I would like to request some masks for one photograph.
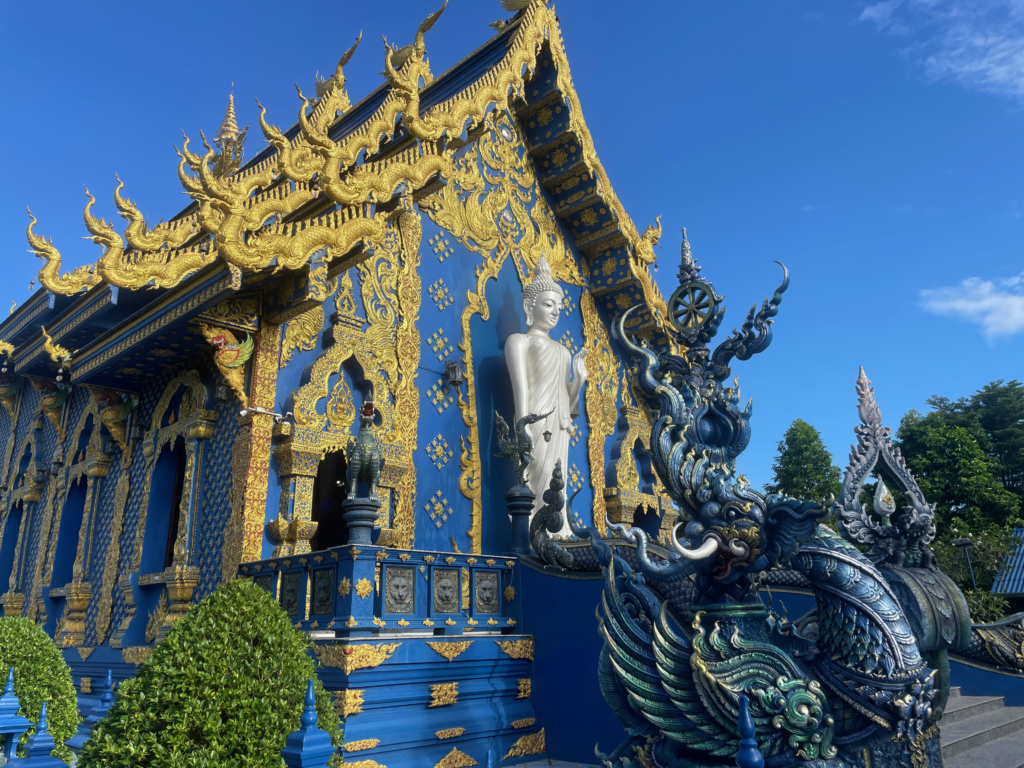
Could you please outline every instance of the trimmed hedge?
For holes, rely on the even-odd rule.
[[[8,671],[12,666],[15,671],[15,692],[21,704],[20,714],[33,723],[32,729],[21,738],[22,745],[35,730],[35,724],[38,720],[43,701],[47,702],[48,731],[58,745],[52,752],[53,756],[70,763],[71,750],[62,743],[76,734],[80,721],[75,690],[69,668],[60,651],[43,629],[30,620],[19,617],[1,617],[0,622],[0,686],[6,683]]]
[[[331,698],[315,675],[314,662],[307,653],[308,643],[269,593],[244,578],[228,582],[191,609],[156,648],[133,680],[121,686],[115,703],[84,746],[78,764],[82,768],[181,768],[188,765],[209,768],[266,768],[283,765],[279,754],[289,734],[299,727],[308,678],[314,678],[320,728],[329,732],[336,747],[343,739]]]

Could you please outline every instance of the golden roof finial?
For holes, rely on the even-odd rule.
[[[229,103],[224,117],[215,138],[215,143],[219,145],[229,141],[233,142],[238,139],[240,132],[236,117],[232,92],[229,96]]]

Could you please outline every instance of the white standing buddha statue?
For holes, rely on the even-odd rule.
[[[557,325],[563,306],[564,291],[553,278],[548,261],[541,257],[532,278],[523,291],[523,301],[528,331],[508,336],[505,347],[505,358],[512,385],[515,409],[515,424],[529,414],[548,414],[546,418],[526,427],[534,442],[528,472],[528,485],[536,496],[530,520],[543,505],[543,492],[548,488],[556,461],[560,460],[564,478],[567,473],[567,464],[573,417],[587,376],[585,361],[588,351],[585,347],[574,358],[566,347],[549,337],[549,333]],[[557,535],[570,536],[571,531],[566,519]]]

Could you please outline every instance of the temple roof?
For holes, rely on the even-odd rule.
[[[221,154],[240,137],[232,97],[214,142],[202,156],[182,147],[179,179],[194,202],[167,222],[150,229],[134,203],[114,192],[119,212],[129,223],[122,235],[109,223],[86,212],[86,227],[104,252],[97,264],[60,275],[60,252],[29,225],[29,244],[45,262],[39,278],[44,289],[0,323],[0,339],[17,347],[11,357],[17,373],[46,373],[57,364],[43,353],[40,334],[28,332],[40,323],[47,326],[55,342],[72,350],[75,381],[98,376],[109,386],[115,347],[144,354],[151,335],[133,323],[159,306],[175,308],[176,315],[155,330],[166,332],[187,323],[216,304],[266,284],[271,270],[288,269],[301,277],[325,258],[323,243],[354,245],[360,238],[341,239],[339,231],[357,219],[373,219],[376,200],[386,202],[404,182],[417,190],[444,178],[445,151],[495,109],[515,112],[540,182],[551,192],[555,213],[571,231],[585,259],[591,291],[610,307],[643,305],[635,331],[659,337],[666,306],[648,271],[661,226],[639,233],[615,194],[596,152],[575,92],[554,9],[534,0],[490,40],[441,75],[433,78],[426,56],[425,36],[441,14],[435,13],[420,26],[414,45],[385,53],[385,82],[352,106],[348,101],[343,68],[357,46],[344,53],[331,80],[318,81],[319,99],[305,99],[297,124],[282,132],[260,118],[269,146],[243,165]],[[300,221],[307,236],[330,214],[333,228],[307,246],[289,241]],[[303,300],[270,313],[270,321],[283,322]],[[107,357],[89,368],[81,362]],[[123,373],[116,384],[129,387]],[[268,242],[262,250],[252,243]]]
[[[996,578],[991,591],[997,595],[1024,595],[1024,543],[1018,546],[1008,555],[1005,563]],[[1024,528],[1015,528],[1012,534],[1020,540],[1024,542]]]

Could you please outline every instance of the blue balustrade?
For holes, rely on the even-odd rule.
[[[91,735],[98,722],[103,718],[114,702],[112,673],[109,669],[103,687],[103,693],[98,704],[85,716],[79,726],[76,734],[66,742],[67,746],[77,753],[84,745]]]
[[[755,725],[749,709],[748,698],[742,694],[739,698],[739,709],[737,725],[741,739],[739,748],[735,760],[737,768],[764,768],[765,761],[757,746]]]
[[[0,698],[0,736],[3,740],[3,757],[8,761],[15,755],[14,751],[21,736],[31,728],[31,722],[18,714],[21,704],[14,692],[14,669],[10,668],[3,694]]]
[[[27,757],[13,759],[8,764],[9,768],[67,768],[66,764],[61,760],[50,755],[56,745],[54,739],[47,731],[47,704],[43,702],[36,731],[28,740],[24,750]]]
[[[350,639],[384,634],[423,633],[426,626],[435,635],[461,636],[475,629],[518,635],[522,617],[522,601],[518,596],[518,558],[409,550],[404,552],[368,545],[345,545],[325,550],[240,564],[238,573],[274,595],[295,626],[305,631],[332,632],[337,637]]]
[[[326,768],[327,763],[335,751],[329,734],[318,727],[318,718],[315,707],[314,681],[310,678],[307,689],[304,710],[301,717],[299,729],[288,736],[285,747],[280,754],[288,768]]]

